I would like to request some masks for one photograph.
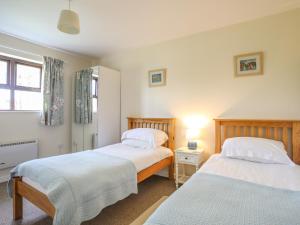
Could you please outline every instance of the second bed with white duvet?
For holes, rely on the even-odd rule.
[[[215,154],[203,165],[199,171],[195,174],[181,187],[166,200],[150,217],[144,225],[299,225],[300,199],[300,166],[296,165],[289,159],[282,143],[272,140],[252,138],[236,138],[226,140],[222,148],[222,154]]]

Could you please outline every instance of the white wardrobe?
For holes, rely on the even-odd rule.
[[[98,83],[97,87],[98,91],[98,103],[97,112],[93,112],[93,116],[92,123],[86,124],[81,124],[75,123],[74,116],[74,105],[72,112],[72,152],[75,152],[97,148],[108,145],[120,142],[120,72],[106,67],[100,66],[92,67],[93,71],[93,76],[98,78]],[[73,93],[75,93],[75,86],[73,82]],[[74,97],[73,98],[73,103],[76,104]]]

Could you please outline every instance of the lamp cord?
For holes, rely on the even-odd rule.
[[[69,11],[70,9],[70,1],[72,0],[69,0]]]

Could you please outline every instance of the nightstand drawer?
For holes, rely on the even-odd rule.
[[[177,153],[177,159],[178,163],[183,163],[194,164],[198,163],[198,156],[190,154],[183,154]]]

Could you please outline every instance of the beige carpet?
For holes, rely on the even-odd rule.
[[[173,181],[158,176],[154,176],[139,184],[139,195],[131,195],[127,198],[113,205],[106,208],[95,218],[82,224],[83,225],[129,225],[145,211],[164,196],[168,196],[175,191],[175,186]],[[24,201],[24,219],[16,222],[12,221],[12,203],[11,199],[7,197],[5,184],[0,184],[0,225],[51,225],[53,221],[41,211],[26,201]]]
[[[133,221],[130,225],[143,225],[146,221],[152,214],[161,204],[163,202],[168,198],[168,196],[164,196],[160,199],[149,208],[141,214],[138,218]]]

